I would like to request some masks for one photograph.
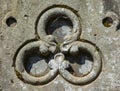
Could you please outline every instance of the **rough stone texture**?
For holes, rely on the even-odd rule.
[[[116,29],[119,24],[120,20],[120,0],[0,0],[0,91],[119,91],[120,89],[120,57],[120,29]],[[59,75],[53,80],[47,84],[45,85],[38,85],[36,86],[25,83],[19,79],[16,75],[14,71],[13,63],[13,59],[16,51],[22,44],[28,42],[33,41],[34,38],[36,38],[35,29],[35,23],[38,16],[43,10],[50,6],[55,5],[55,4],[64,5],[66,5],[72,8],[77,11],[77,12],[80,16],[82,20],[82,30],[81,39],[85,39],[90,41],[98,46],[102,52],[103,61],[103,65],[102,70],[100,74],[96,80],[86,85],[74,85],[70,83],[65,80]],[[114,22],[112,26],[108,28],[102,25],[102,19],[107,16],[112,17]],[[17,20],[17,24],[10,27],[6,25],[6,20],[9,16],[13,16]]]

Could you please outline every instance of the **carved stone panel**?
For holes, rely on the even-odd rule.
[[[27,0],[5,0],[0,2],[0,21],[1,19],[0,28],[0,82],[0,91],[120,91],[120,68],[119,66],[120,62],[120,8],[120,1],[112,0],[60,0]]]

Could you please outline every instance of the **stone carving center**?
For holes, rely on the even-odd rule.
[[[16,57],[15,68],[16,73],[19,78],[25,82],[32,84],[43,84],[47,83],[52,80],[58,75],[56,74],[60,74],[63,78],[71,83],[80,85],[87,84],[91,82],[97,78],[101,70],[102,66],[102,59],[100,55],[99,48],[98,48],[90,42],[86,40],[82,41],[80,38],[81,32],[82,31],[81,26],[80,17],[70,9],[59,7],[55,7],[48,10],[41,15],[38,22],[36,31],[39,37],[40,38],[36,41],[31,42],[25,45],[18,53]]]

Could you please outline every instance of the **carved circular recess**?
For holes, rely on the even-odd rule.
[[[69,63],[69,67],[65,69],[61,68],[60,71],[60,73],[63,77],[64,78],[68,81],[74,84],[79,84],[83,85],[89,83],[93,81],[97,78],[101,71],[102,67],[102,59],[99,51],[97,50],[98,48],[91,44],[87,42],[75,41],[77,42],[72,43],[70,48],[69,49],[69,53],[66,54],[66,59]],[[73,48],[74,50],[76,52],[73,52]]]
[[[70,72],[71,73],[75,76],[81,77],[85,76],[90,73],[91,69],[92,71],[94,60],[93,62],[93,57],[89,51],[84,48],[79,48],[79,53],[75,55],[67,54],[66,57],[66,61],[67,59],[70,63],[70,68],[68,69]]]
[[[52,54],[49,49],[49,48],[47,49],[46,45],[47,44],[41,41],[36,41],[38,42],[32,42],[28,44],[27,44],[21,49],[17,55],[15,65],[15,70],[18,77],[25,82],[27,82],[33,84],[43,84],[51,80],[56,76],[57,70],[57,69],[49,67],[48,63],[50,63],[48,62],[52,59],[52,55],[50,54]],[[45,51],[47,55],[44,55],[43,51]],[[46,51],[44,50],[43,50],[45,47]],[[42,50],[41,51],[41,47],[42,45]]]
[[[25,52],[25,53],[23,57],[25,58],[23,58],[25,70],[28,72],[26,73],[30,73],[29,74],[37,77],[42,76],[49,72],[50,70],[50,69],[47,64],[49,61],[48,57],[45,56],[40,53],[39,48],[40,47],[35,47],[37,48],[33,48]]]
[[[81,31],[81,28],[80,19],[74,12],[69,9],[60,7],[54,7],[56,8],[52,8],[48,10],[41,15],[37,25],[37,32],[41,40],[50,41],[55,41],[59,44],[60,44],[65,41],[67,36],[74,35],[74,33],[77,33],[76,36],[80,35]]]

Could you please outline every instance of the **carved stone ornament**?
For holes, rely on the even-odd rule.
[[[15,66],[15,70],[17,75],[21,80],[30,84],[36,84],[40,85],[41,84],[45,84],[53,80],[57,75],[61,75],[65,80],[71,83],[81,85],[87,84],[95,80],[99,75],[101,71],[102,67],[102,61],[101,52],[99,48],[91,42],[89,40],[81,39],[80,38],[81,33],[82,31],[81,20],[79,15],[71,9],[58,7],[54,7],[42,12],[38,17],[36,24],[36,33],[38,37],[37,41],[35,41],[28,43],[21,48],[18,53],[16,57]]]

